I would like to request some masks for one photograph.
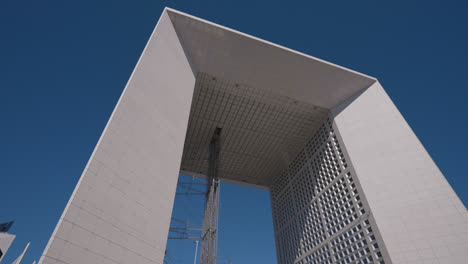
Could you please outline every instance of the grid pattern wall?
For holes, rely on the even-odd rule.
[[[181,168],[185,171],[206,174],[208,169],[209,143],[216,127],[221,127],[222,131],[219,161],[219,173],[223,178],[246,182],[263,186],[269,186],[273,177],[280,173],[289,162],[284,160],[293,159],[310,137],[310,131],[316,131],[328,113],[327,109],[294,100],[290,98],[231,81],[221,79],[206,73],[198,73],[195,85]]]
[[[365,208],[352,173],[348,165],[340,143],[332,126],[331,118],[326,118],[318,130],[291,164],[276,179],[270,188],[279,264],[286,264],[295,263],[302,264],[337,263],[341,264],[350,263],[384,263],[383,257],[370,222],[369,213]]]

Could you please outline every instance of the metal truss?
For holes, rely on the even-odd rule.
[[[169,230],[169,235],[168,239],[190,239],[195,240],[198,248],[198,241],[201,240],[201,247],[200,264],[217,264],[217,243],[219,208],[219,199],[220,181],[218,176],[219,152],[219,144],[221,128],[216,128],[209,147],[210,153],[209,159],[208,178],[206,183],[182,182],[177,183],[180,191],[175,195],[205,195],[205,206],[203,220],[203,227],[172,217],[171,226]],[[202,186],[206,186],[206,190],[200,190]],[[196,249],[195,256],[195,263],[197,251]]]
[[[216,264],[217,252],[218,217],[219,213],[219,185],[220,181],[218,177],[219,155],[220,148],[219,145],[221,130],[221,128],[216,128],[210,144],[209,166],[208,173],[208,184],[206,195],[206,199],[203,224],[204,232],[202,239],[201,264]]]

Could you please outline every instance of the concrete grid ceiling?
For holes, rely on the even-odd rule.
[[[171,9],[165,9],[141,56],[59,221],[39,262],[43,264],[120,263],[146,264],[163,262],[178,176],[180,172],[203,177],[207,173],[209,141],[216,127],[222,127],[219,161],[219,175],[224,181],[270,190],[278,260],[278,264],[341,263],[464,263],[468,257],[468,212],[377,80],[365,75]]]

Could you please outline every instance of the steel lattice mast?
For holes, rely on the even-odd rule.
[[[200,264],[216,264],[217,248],[218,215],[219,211],[219,180],[218,176],[219,146],[221,128],[216,128],[209,147],[209,154],[208,183],[207,187],[205,207],[203,223],[202,247]]]

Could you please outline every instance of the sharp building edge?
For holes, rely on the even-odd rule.
[[[165,9],[141,56],[41,257],[39,264],[123,263],[156,264],[163,263],[178,175],[182,171],[195,175],[208,175],[209,143],[215,128],[222,128],[223,134],[217,167],[220,179],[249,186],[259,186],[270,189],[278,264],[341,263],[465,263],[468,258],[468,212],[384,90],[376,79],[171,9]]]

